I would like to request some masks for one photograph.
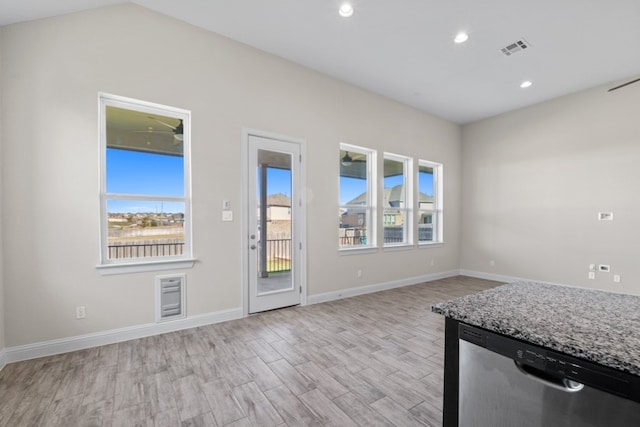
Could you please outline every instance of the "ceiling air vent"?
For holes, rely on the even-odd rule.
[[[526,49],[530,47],[530,45],[525,39],[521,39],[504,47],[501,50],[502,53],[507,56],[510,56],[518,52]]]

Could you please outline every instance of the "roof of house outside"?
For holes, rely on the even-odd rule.
[[[392,203],[399,202],[404,202],[404,193],[402,190],[403,185],[398,185],[391,188],[385,188],[383,195],[383,207],[392,207]],[[366,192],[361,194],[347,203],[349,205],[366,205]],[[419,200],[417,201],[420,203],[433,202],[433,197],[419,191],[418,196]]]
[[[277,194],[267,195],[267,206],[273,206],[290,207],[291,205],[291,199],[287,195],[280,193]]]

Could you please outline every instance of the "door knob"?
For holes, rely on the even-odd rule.
[[[257,246],[254,244],[255,245],[251,245],[250,248],[250,249],[255,250]]]
[[[256,238],[255,234],[251,234],[253,235],[250,235],[250,239],[254,240]]]

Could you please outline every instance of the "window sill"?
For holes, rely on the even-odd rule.
[[[106,264],[102,264],[95,267],[101,275],[107,275],[128,274],[144,272],[151,272],[169,270],[192,268],[197,260],[189,257],[188,259],[163,260],[134,262],[130,263]]]
[[[395,245],[390,245],[384,246],[383,250],[386,251],[397,251],[410,250],[415,248],[415,244],[397,244]]]
[[[425,242],[423,243],[419,243],[418,246],[420,248],[429,248],[440,247],[444,245],[444,242]]]
[[[368,247],[364,248],[340,248],[339,250],[339,254],[342,255],[353,255],[362,254],[375,253],[378,251],[378,247]]]

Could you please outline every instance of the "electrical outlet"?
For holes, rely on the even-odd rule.
[[[489,263],[490,266],[493,267],[495,266],[495,262],[494,260],[490,260]]]
[[[616,283],[620,283],[621,282],[621,278],[620,275],[614,275],[613,277],[613,281]]]
[[[76,309],[76,319],[83,319],[86,317],[85,306],[77,306]]]
[[[357,271],[357,277],[360,278],[362,277],[362,271],[363,270],[359,269]]]
[[[595,272],[589,272],[588,274],[588,278],[592,280],[595,279]]]

